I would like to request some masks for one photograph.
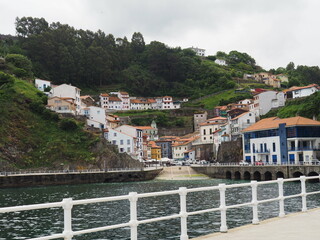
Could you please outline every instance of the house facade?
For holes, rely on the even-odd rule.
[[[134,158],[139,159],[137,160],[142,161],[143,159],[143,137],[142,130],[132,126],[128,125],[123,125],[116,128],[114,129],[120,132],[124,133],[136,139],[135,143],[135,147]]]
[[[74,103],[76,107],[76,115],[80,114],[81,108],[80,89],[71,85],[65,84],[61,84],[63,85],[56,86],[52,88],[52,97],[68,98],[73,99]]]
[[[76,113],[76,104],[75,104],[73,99],[71,98],[66,98],[54,97],[50,97],[52,98],[48,98],[47,108],[58,113],[66,113],[75,115]]]
[[[275,117],[264,119],[254,124],[243,131],[243,147],[244,159],[248,162],[253,163],[259,161],[276,164],[285,163],[294,163],[296,164],[310,161],[313,159],[320,157],[320,122],[301,117],[296,117],[281,119]]]
[[[35,79],[35,85],[37,89],[43,92],[45,92],[45,89],[49,87],[50,89],[51,87],[51,81],[39,79]]]
[[[122,132],[118,131],[114,129],[108,129],[108,130],[104,132],[104,136],[109,142],[118,147],[119,153],[126,153],[131,156],[133,156],[135,155],[136,147],[135,138]]]
[[[260,116],[265,114],[269,112],[271,109],[280,107],[285,105],[285,96],[283,92],[269,91],[265,91],[254,96],[254,109],[256,116]]]
[[[214,117],[216,118],[209,119],[205,122],[200,124],[200,138],[202,143],[213,143],[213,132],[214,132],[220,129],[221,125],[225,124],[227,122],[227,118],[221,117]]]
[[[87,118],[87,125],[91,127],[101,129],[101,130],[107,128],[107,117],[106,112],[104,108],[93,106],[91,106],[84,109],[83,110],[83,116],[84,114]]]
[[[316,92],[319,91],[320,88],[319,87],[317,84],[309,84],[311,85],[300,87],[293,87],[283,91],[284,92],[287,99],[296,98],[306,97],[311,95]]]

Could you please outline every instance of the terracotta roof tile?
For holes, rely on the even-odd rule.
[[[279,124],[286,123],[286,126],[320,126],[320,122],[310,119],[298,116],[296,117],[282,119],[275,117],[274,117],[263,119],[243,130],[243,132],[247,132],[263,130],[270,129],[277,129],[279,126]]]

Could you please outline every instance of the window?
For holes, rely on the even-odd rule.
[[[122,140],[120,140],[120,145],[123,145],[124,141]]]
[[[117,135],[116,131],[114,134],[114,137],[118,136]]]
[[[247,119],[247,123],[249,124],[250,123],[250,119]]]
[[[129,146],[127,149],[127,152],[131,152],[131,148]]]
[[[112,144],[116,145],[116,140],[114,140],[113,139]]]
[[[131,144],[130,143],[130,139],[127,139],[127,145]]]
[[[273,152],[277,151],[276,150],[276,145],[277,144],[273,143]]]
[[[120,153],[123,153],[124,152],[124,148],[120,148]]]

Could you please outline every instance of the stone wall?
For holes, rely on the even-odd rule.
[[[242,138],[237,139],[239,140],[227,142],[222,142],[218,150],[216,162],[226,163],[233,162],[238,162],[243,159],[242,140]]]
[[[145,181],[154,179],[163,169],[157,169],[155,170],[138,171],[122,172],[110,172],[88,173],[64,173],[56,174],[22,175],[0,176],[0,188],[24,187],[37,186],[59,185],[74,184],[98,183],[121,182],[126,182]]]

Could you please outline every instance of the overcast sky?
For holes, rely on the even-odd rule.
[[[180,47],[185,48],[193,46],[206,49],[206,55],[214,55],[218,50],[227,52],[234,50],[247,53],[256,59],[257,64],[267,69],[271,68],[284,67],[291,61],[298,65],[306,65],[311,66],[320,65],[320,56],[319,52],[320,36],[319,26],[320,22],[320,0],[314,0],[51,0],[0,0],[0,34],[15,34],[14,22],[16,17],[30,16],[35,17],[44,17],[49,23],[58,21],[73,26],[78,29],[88,29],[94,31],[100,29],[106,33],[110,33],[117,37],[127,36],[130,41],[133,32],[141,32],[145,39],[146,43],[155,40],[162,42],[171,47]]]

